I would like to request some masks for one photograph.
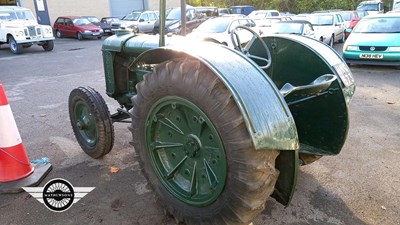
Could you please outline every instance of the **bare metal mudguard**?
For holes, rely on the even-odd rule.
[[[179,46],[176,45],[153,49],[148,50],[139,56],[134,64],[156,64],[172,58],[181,57],[192,57],[201,61],[215,73],[231,92],[244,118],[249,133],[251,137],[256,150],[298,150],[299,144],[295,122],[284,99],[271,79],[252,61],[242,54],[226,47],[207,43],[196,43],[190,42],[192,45],[185,45],[181,42]],[[130,45],[129,40],[125,46]],[[135,39],[136,44],[139,41]]]

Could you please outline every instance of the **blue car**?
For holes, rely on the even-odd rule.
[[[361,20],[353,30],[343,46],[343,57],[348,64],[358,64],[383,65],[400,66],[400,13],[392,13],[390,14],[379,14],[367,16]]]

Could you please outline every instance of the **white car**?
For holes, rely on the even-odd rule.
[[[249,18],[254,19],[259,19],[267,17],[280,16],[280,12],[276,10],[253,10],[248,16]]]
[[[53,34],[52,27],[47,25],[39,25],[33,14],[29,9],[21,7],[15,6],[0,6],[0,44],[9,44],[11,50],[14,54],[18,54],[22,53],[23,48],[27,48],[35,44],[42,46],[45,51],[49,51],[53,50],[54,46],[54,38]]]
[[[316,40],[319,40],[319,36],[315,32],[313,27],[311,23],[305,20],[295,20],[291,21],[283,21],[272,24],[270,31],[271,34],[289,34],[305,36]]]
[[[146,11],[144,12],[132,12],[127,15],[121,20],[117,22],[114,22],[110,25],[115,26],[117,26],[132,29],[136,32],[149,33],[153,31],[154,25],[157,20],[158,20],[158,16],[157,12],[153,11]]]
[[[343,43],[345,40],[345,25],[344,21],[342,17],[339,13],[335,12],[330,12],[326,13],[314,13],[307,16],[306,19],[313,25],[315,32],[321,35],[319,39],[325,43],[332,47],[335,42]]]
[[[255,28],[256,25],[252,19],[246,18],[224,17],[218,17],[212,18],[207,20],[201,24],[189,34],[188,33],[187,37],[194,39],[213,42],[225,45],[231,48],[235,47],[231,39],[231,33],[233,29],[237,26],[244,26],[252,28]],[[237,33],[239,36],[242,43],[250,40],[254,36],[249,31],[243,30],[238,30]]]

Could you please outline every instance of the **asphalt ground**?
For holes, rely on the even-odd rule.
[[[102,62],[101,48],[102,40],[89,40],[81,41],[66,38],[56,40],[54,51],[45,53],[38,45],[24,50],[23,55],[13,55],[5,44],[0,47],[0,79],[3,84],[28,155],[31,160],[48,157],[54,168],[39,186],[55,178],[67,179],[74,187],[94,187],[96,188],[65,212],[53,212],[25,192],[17,194],[0,194],[0,225],[49,224],[132,224],[148,225],[161,224],[166,225],[175,224],[174,219],[164,213],[163,207],[155,201],[155,194],[149,187],[141,171],[134,148],[129,144],[132,138],[127,128],[128,124],[115,124],[115,143],[111,152],[101,159],[92,159],[83,152],[77,143],[70,125],[68,113],[68,96],[72,89],[81,86],[91,86],[102,94],[111,112],[115,112],[119,104],[105,95],[105,83]],[[286,208],[270,198],[264,211],[256,218],[254,225],[270,224],[279,225],[304,225],[308,224],[323,225],[400,225],[400,165],[400,70],[390,67],[355,66],[351,68],[357,84],[357,90],[350,107],[351,125],[346,143],[339,156],[325,157],[310,165],[301,167],[296,190],[291,204]],[[341,44],[334,47],[340,52]],[[112,167],[118,171],[111,171]]]

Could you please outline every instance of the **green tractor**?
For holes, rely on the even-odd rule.
[[[232,31],[232,40],[237,50],[213,43],[195,42],[179,36],[164,36],[162,19],[160,36],[156,35],[135,34],[128,31],[121,31],[105,40],[102,47],[106,87],[106,94],[117,101],[121,107],[111,115],[100,93],[89,87],[79,87],[71,91],[69,98],[69,110],[72,127],[78,141],[84,152],[94,158],[102,157],[112,150],[114,139],[113,122],[129,122],[135,150],[139,156],[140,164],[148,181],[169,213],[180,223],[193,224],[249,224],[264,209],[267,198],[271,196],[284,205],[288,205],[294,193],[299,166],[311,163],[323,156],[339,154],[347,136],[349,124],[348,107],[355,90],[355,83],[349,68],[340,56],[331,47],[312,39],[294,35],[274,35],[261,37],[246,27],[238,27]],[[254,37],[246,43],[240,43],[237,33],[238,29],[248,29]],[[161,1],[161,18],[165,18],[165,1]]]

